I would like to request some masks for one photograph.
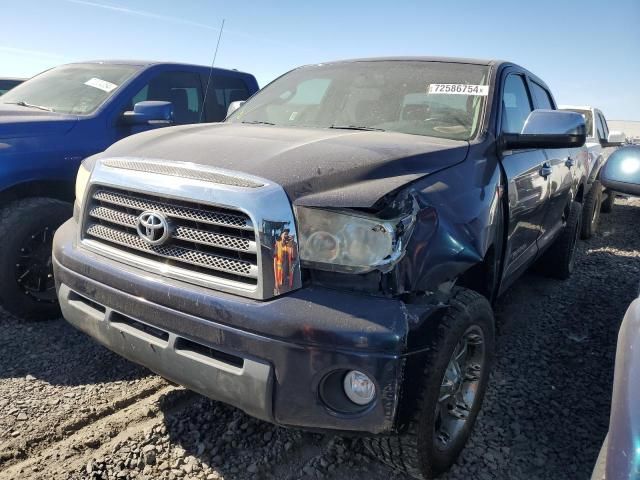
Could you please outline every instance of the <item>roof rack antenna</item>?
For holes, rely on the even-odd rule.
[[[221,25],[213,58],[205,90],[204,95],[201,112],[200,111],[200,116],[199,123],[202,123],[204,112],[206,107],[206,103],[209,87],[211,82],[212,74],[216,59],[219,47],[223,32],[225,22],[224,18]]]

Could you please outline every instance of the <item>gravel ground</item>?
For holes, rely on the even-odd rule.
[[[403,478],[366,454],[358,439],[325,436],[276,427],[172,385],[100,347],[62,321],[27,323],[0,314],[0,479],[182,479],[309,478],[395,480]],[[588,479],[607,428],[617,329],[627,306],[637,292],[640,281],[640,200],[618,200],[613,213],[602,217],[599,233],[588,242],[581,242],[576,272],[568,282],[558,282],[528,272],[495,307],[498,320],[497,360],[485,403],[469,444],[454,467],[443,479]]]

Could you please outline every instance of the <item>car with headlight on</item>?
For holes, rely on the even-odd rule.
[[[584,240],[589,238],[596,232],[601,212],[610,213],[615,202],[616,192],[603,188],[599,175],[608,157],[619,147],[625,143],[626,137],[623,132],[615,131],[610,131],[605,116],[600,109],[590,106],[580,106],[560,105],[559,110],[572,111],[584,115],[587,132],[587,139],[585,145],[588,151],[589,161],[588,187],[583,203],[583,216],[581,236]]]
[[[639,297],[632,301],[623,319],[618,336],[609,429],[601,450],[592,475],[592,480],[636,479],[640,477],[640,447],[638,443],[638,433],[640,429],[640,417],[638,406],[640,399],[640,358],[638,354],[640,350],[640,291]],[[604,186],[622,194],[640,197],[640,146],[629,146],[617,150],[609,158],[602,172],[601,177]]]
[[[259,88],[253,75],[236,71],[184,64],[141,61],[100,61],[69,64],[50,69],[31,78],[0,96],[0,246],[0,307],[23,319],[57,318],[59,314],[50,254],[54,231],[72,215],[75,176],[81,161],[129,135],[166,126],[220,121],[224,119],[229,103],[247,98]]]
[[[481,405],[491,369],[495,330],[492,302],[535,262],[554,277],[567,278],[573,271],[586,177],[585,126],[581,114],[559,111],[545,82],[527,70],[510,62],[438,58],[381,58],[308,65],[283,75],[241,105],[234,102],[224,123],[156,130],[125,139],[83,162],[77,176],[74,216],[56,232],[53,251],[56,286],[64,318],[117,353],[195,391],[237,407],[258,418],[281,425],[364,435],[368,446],[383,461],[418,478],[429,478],[451,466],[466,442]]]

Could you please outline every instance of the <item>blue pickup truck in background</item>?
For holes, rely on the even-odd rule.
[[[24,82],[24,79],[14,78],[0,78],[0,96],[4,94],[16,86]]]
[[[51,242],[55,230],[72,215],[75,176],[81,161],[129,135],[164,126],[223,121],[230,103],[246,99],[258,90],[258,84],[252,75],[236,71],[183,64],[123,61],[100,61],[65,65],[43,72],[0,96],[0,306],[18,317],[38,319],[51,317],[59,313],[51,265]]]

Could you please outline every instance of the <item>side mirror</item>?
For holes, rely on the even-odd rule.
[[[124,112],[122,118],[124,122],[130,125],[140,125],[144,124],[151,125],[170,125],[173,120],[173,106],[171,102],[161,101],[143,101],[135,104],[133,111]]]
[[[610,131],[608,137],[606,141],[602,141],[601,143],[603,147],[611,147],[620,146],[626,143],[626,136],[623,132],[615,131]]]
[[[583,146],[586,140],[586,128],[583,116],[575,112],[552,110],[535,110],[529,114],[521,133],[503,133],[503,144],[505,149],[510,150],[521,149],[570,148]]]
[[[600,174],[600,179],[605,188],[624,194],[635,196],[640,196],[640,147],[636,146],[627,146],[619,149],[609,156]]]
[[[234,101],[229,104],[227,112],[227,117],[228,117],[237,110],[243,105],[244,105],[245,101]]]

